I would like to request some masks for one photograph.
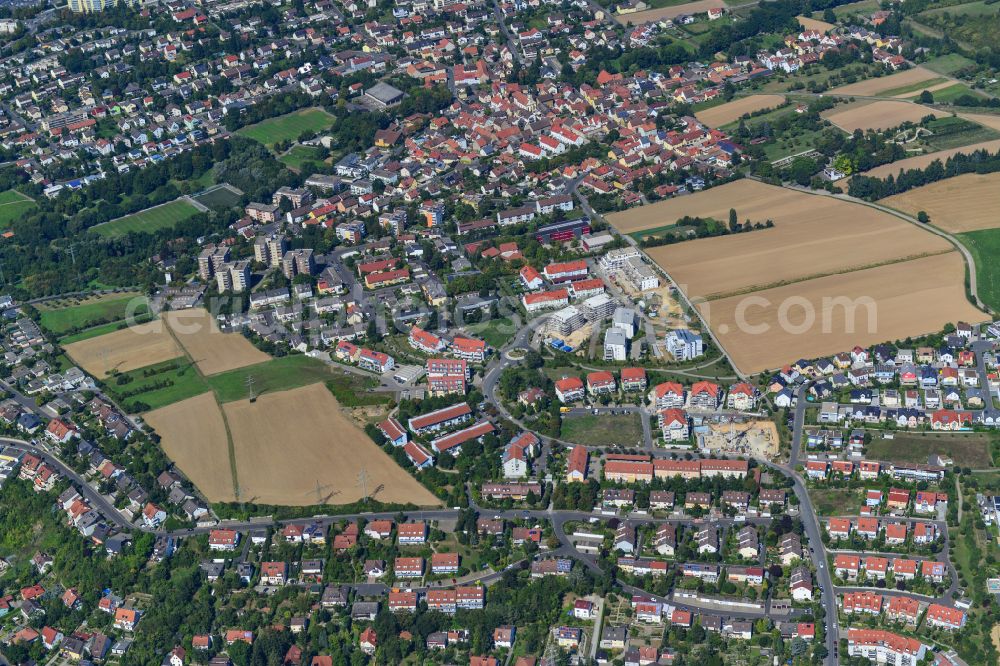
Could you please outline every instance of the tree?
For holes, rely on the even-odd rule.
[[[729,211],[729,228],[731,232],[735,232],[739,226],[737,213],[735,209],[731,208]]]
[[[919,98],[920,103],[927,104],[931,104],[935,101],[933,95],[930,91],[925,89],[920,93]]]
[[[917,213],[917,220],[922,223],[926,224],[930,222],[930,216],[924,211],[922,210]]]

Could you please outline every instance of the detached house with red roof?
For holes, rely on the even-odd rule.
[[[962,610],[954,608],[947,607],[937,603],[933,603],[929,605],[925,618],[925,621],[928,626],[940,628],[950,631],[955,631],[960,629],[964,626],[966,619],[966,615]]]
[[[564,404],[584,399],[584,382],[578,377],[565,377],[555,382],[555,390],[557,398]]]
[[[66,422],[57,418],[50,420],[45,433],[47,438],[54,442],[63,444],[69,441],[79,434],[75,425]]]
[[[748,411],[755,408],[758,400],[758,392],[756,388],[745,382],[741,382],[730,387],[727,398],[727,405],[730,409],[734,409],[740,411]]]
[[[541,274],[536,269],[529,265],[526,265],[520,269],[519,274],[520,281],[528,291],[534,291],[541,288],[544,284]]]
[[[425,353],[434,354],[439,352],[445,349],[446,343],[440,338],[416,326],[412,326],[408,338],[409,344],[414,348]]]
[[[612,373],[608,371],[596,371],[587,374],[587,390],[591,395],[612,394],[617,388],[615,379]]]
[[[646,389],[647,383],[646,372],[644,368],[631,367],[622,369],[620,374],[621,382],[621,387],[624,392],[640,392]]]

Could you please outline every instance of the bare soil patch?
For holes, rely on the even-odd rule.
[[[695,114],[698,120],[710,127],[719,127],[734,122],[745,114],[776,107],[784,103],[785,97],[781,95],[751,95],[700,111]]]
[[[900,170],[922,169],[938,158],[943,163],[950,157],[957,154],[968,154],[983,149],[993,153],[1000,150],[1000,139],[933,152],[901,160],[874,168],[864,173],[864,175],[880,178],[884,178],[890,175],[896,176]]]
[[[939,78],[940,75],[930,70],[920,67],[917,67],[878,78],[867,79],[859,82],[838,87],[830,91],[833,94],[867,96],[873,96],[882,92],[918,83],[922,81]]]
[[[941,116],[941,113],[921,105],[907,102],[885,100],[887,101],[860,102],[846,106],[839,106],[821,115],[826,119],[849,133],[857,129],[865,130],[870,129],[883,130],[895,127],[905,122],[918,122],[927,115]]]
[[[653,9],[629,14],[620,14],[610,13],[614,20],[623,25],[632,25],[636,26],[653,21],[658,21],[665,18],[671,19],[683,14],[690,14],[705,13],[710,9],[725,7],[726,3],[719,0],[697,0],[699,1]]]
[[[734,208],[740,221],[762,222],[772,218],[775,227],[741,234],[694,240],[648,249],[649,256],[667,271],[689,297],[712,298],[921,255],[949,250],[951,246],[945,241],[887,213],[828,197],[812,195],[745,179],[701,192],[610,215],[607,220],[624,233],[665,226],[685,215],[707,217],[726,222],[730,208]]]
[[[939,331],[947,323],[962,320],[974,322],[982,321],[985,316],[967,301],[963,285],[964,265],[960,253],[953,251],[945,254],[801,282],[785,286],[701,304],[699,308],[740,370],[746,373],[755,373],[779,367],[800,358],[814,358],[847,350],[855,345],[868,346],[880,342]],[[845,307],[824,307],[824,299],[846,299],[859,305],[851,316]],[[816,315],[810,326],[805,313],[807,308]],[[788,325],[782,326],[782,317]]]
[[[167,331],[159,319],[150,322],[133,326],[99,336],[66,345],[65,350],[73,360],[89,373],[98,378],[102,378],[112,371],[124,372],[169,360],[182,356],[183,352]]]
[[[906,192],[883,199],[880,203],[916,216],[919,211],[925,211],[930,217],[931,223],[949,232],[958,233],[1000,227],[1000,173],[984,174],[964,174],[932,183]]]
[[[362,467],[368,475],[367,491],[374,499],[389,503],[412,503],[423,506],[440,505],[438,500],[365,435],[341,410],[338,402],[321,383],[263,396],[254,403],[244,400],[224,404],[235,447],[237,472],[244,500],[257,503],[280,505],[345,504],[362,499],[363,493],[358,477]]]
[[[197,365],[202,374],[211,375],[270,360],[269,356],[252,345],[246,338],[236,333],[221,333],[213,317],[205,309],[196,308],[168,312],[163,315],[171,330]]]
[[[211,502],[229,502],[235,500],[226,432],[221,412],[211,391],[147,413],[144,418],[161,437],[161,445],[164,451],[205,496]]]

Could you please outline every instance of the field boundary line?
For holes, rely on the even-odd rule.
[[[235,446],[232,433],[226,413],[222,406],[217,389],[207,380],[206,376],[198,366],[195,360],[173,330],[167,317],[163,317],[164,326],[173,340],[180,348],[185,356],[190,362],[196,373],[203,379],[210,389],[217,408],[221,416],[227,439],[227,446],[234,496],[238,502],[240,495]]]
[[[203,204],[197,201],[190,195],[185,195],[176,200],[181,200],[185,201],[189,203],[201,212],[209,212],[209,208]]]
[[[755,286],[733,291],[707,295],[703,298],[707,301],[713,301],[731,297],[745,295],[757,292],[791,285],[803,282],[865,270],[872,269],[945,254],[956,251],[954,247],[937,251],[905,256],[874,263],[847,267],[833,271],[805,276],[804,277]]]

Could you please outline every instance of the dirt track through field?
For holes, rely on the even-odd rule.
[[[909,102],[886,100],[887,101],[860,102],[846,106],[838,106],[830,111],[821,114],[824,118],[847,132],[852,132],[858,129],[866,130],[870,129],[883,130],[895,127],[905,122],[916,123],[928,115],[939,117],[943,114],[930,108]]]
[[[932,224],[952,233],[958,233],[1000,227],[1000,173],[984,174],[964,174],[939,181],[880,200],[879,203],[905,212],[915,217],[919,211],[925,211],[929,216]]]
[[[343,414],[337,401],[323,384],[314,384],[291,390],[263,395],[254,403],[244,400],[227,403],[223,406],[232,433],[242,497],[247,502],[283,505],[345,504],[360,500],[363,495],[359,474],[363,468],[368,476],[367,491],[377,500],[389,503],[412,503],[423,506],[439,506],[439,500],[397,464]]]
[[[205,496],[210,502],[230,502],[235,500],[226,432],[221,412],[212,393],[208,392],[147,413],[143,417],[161,437],[161,445],[164,451]]]
[[[198,308],[166,312],[164,317],[177,339],[204,375],[211,375],[269,360],[270,356],[259,350],[239,333],[222,333],[214,320],[206,310]]]
[[[133,326],[96,337],[69,344],[64,347],[68,355],[86,371],[99,379],[103,379],[111,371],[125,372],[180,357],[183,353],[166,330],[161,320],[155,320],[147,323]]]
[[[751,95],[694,113],[696,118],[707,126],[715,128],[734,122],[745,114],[766,109],[777,107],[784,103],[785,97],[781,95]]]
[[[623,233],[659,227],[673,222],[685,215],[709,217],[725,222],[733,207],[741,224],[748,218],[753,222],[775,221],[773,228],[720,237],[692,240],[646,250],[651,258],[663,267],[690,297],[711,298],[782,283],[949,250],[951,246],[945,240],[924,232],[904,221],[874,209],[826,197],[820,197],[744,179],[698,193],[608,215],[608,220]]]
[[[930,70],[920,67],[917,67],[882,77],[869,79],[831,89],[830,94],[866,96],[875,96],[882,92],[904,87],[924,81],[940,78],[941,75]]]
[[[745,373],[755,373],[779,367],[800,358],[814,358],[847,350],[856,345],[864,346],[938,331],[947,323],[963,320],[973,322],[982,321],[983,315],[967,301],[963,285],[964,264],[960,254],[954,251],[935,256],[834,276],[817,279],[702,304],[699,308],[740,370]],[[845,299],[858,305],[852,318],[845,307],[824,307],[824,299]],[[808,325],[807,310],[815,315],[812,325]],[[827,306],[834,305],[839,301],[827,300]],[[781,326],[782,314],[789,325]]]

